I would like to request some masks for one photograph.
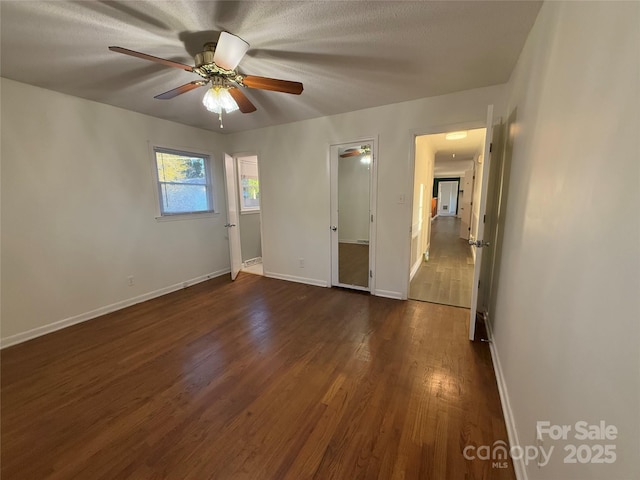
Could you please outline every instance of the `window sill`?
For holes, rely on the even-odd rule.
[[[179,214],[175,214],[160,216],[155,217],[156,221],[161,222],[171,221],[190,220],[208,218],[212,218],[217,216],[220,214],[217,212],[211,211],[209,212],[191,213]]]
[[[260,214],[260,209],[255,209],[257,210],[249,210],[241,211],[240,213],[241,215],[254,214]]]

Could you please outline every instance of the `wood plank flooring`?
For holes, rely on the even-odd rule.
[[[409,295],[410,299],[461,307],[470,308],[474,268],[473,258],[467,241],[459,237],[460,219],[453,217],[437,217],[432,223],[430,254],[429,260],[423,262],[410,284]]]
[[[332,479],[514,479],[513,468],[493,469],[489,461],[463,459],[465,445],[488,445],[507,438],[488,346],[467,341],[466,311],[427,303],[386,299],[355,292],[308,286],[241,273],[235,283],[221,277],[1,351],[1,479],[110,479],[236,479]]]
[[[364,287],[368,287],[369,283],[369,245],[365,244],[344,243],[340,242],[338,245],[338,251],[339,257],[338,261],[339,275],[339,283],[347,285],[355,285]]]

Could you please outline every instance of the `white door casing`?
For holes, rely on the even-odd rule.
[[[462,181],[462,186],[463,194],[459,208],[461,220],[460,234],[460,238],[467,240],[469,239],[471,220],[472,198],[473,181],[474,169],[472,168],[465,171]]]
[[[331,286],[337,286],[373,292],[375,288],[375,238],[376,220],[375,203],[376,195],[377,147],[375,139],[371,138],[352,142],[330,145],[329,150],[330,184],[331,206],[330,219],[331,223],[329,227],[331,239]],[[363,145],[370,145],[371,152],[370,157],[369,180],[369,210],[368,214],[369,234],[369,266],[368,285],[364,287],[356,285],[341,283],[339,277],[339,246],[340,232],[338,227],[340,223],[339,208],[339,188],[338,163],[340,159],[339,149],[357,148]]]

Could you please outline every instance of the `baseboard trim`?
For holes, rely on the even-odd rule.
[[[368,245],[370,244],[369,241],[362,239],[363,240],[353,239],[341,239],[340,238],[339,243],[353,244],[364,245]]]
[[[260,255],[259,257],[255,257],[242,262],[243,268],[251,266],[257,264],[261,264],[262,262],[262,258]]]
[[[309,278],[277,273],[269,272],[264,272],[265,277],[271,278],[305,284],[322,287],[328,287],[329,285],[326,281]]]
[[[227,268],[181,282],[128,299],[105,306],[77,315],[20,333],[1,339],[0,340],[0,349],[8,347],[75,325],[130,306],[155,298],[222,275],[230,273],[230,269]]]
[[[509,399],[506,383],[501,365],[497,348],[493,338],[493,334],[489,318],[485,322],[487,331],[490,341],[489,345],[500,398],[507,431],[508,438],[510,446],[520,446],[515,421]],[[513,459],[512,460],[516,477],[517,480],[528,480],[526,469],[523,458]]]
[[[403,300],[403,296],[401,292],[384,290],[380,289],[377,289],[372,293],[376,296],[394,299],[401,300]]]

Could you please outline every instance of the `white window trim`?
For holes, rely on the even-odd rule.
[[[238,193],[239,199],[240,213],[241,215],[248,214],[259,214],[261,210],[261,196],[260,199],[260,206],[248,207],[244,206],[243,198],[242,197],[243,189],[242,182],[241,178],[242,174],[241,164],[243,160],[247,163],[254,163],[254,162],[248,162],[244,159],[248,158],[255,157],[255,161],[256,168],[258,171],[258,181],[260,186],[259,168],[258,165],[258,159],[257,155],[244,155],[240,156],[235,157],[237,163],[236,167],[237,173]]]
[[[185,146],[170,145],[158,142],[148,141],[149,156],[151,161],[153,185],[153,189],[155,193],[155,208],[156,212],[155,219],[159,222],[189,220],[215,217],[220,215],[217,208],[217,196],[215,188],[216,184],[215,178],[213,172],[213,165],[215,158],[213,154],[205,149],[194,148]],[[174,152],[177,154],[191,154],[197,157],[203,157],[207,158],[207,183],[208,189],[210,210],[198,212],[170,213],[163,213],[161,203],[162,202],[160,180],[158,176],[158,172],[156,156],[156,150]]]

